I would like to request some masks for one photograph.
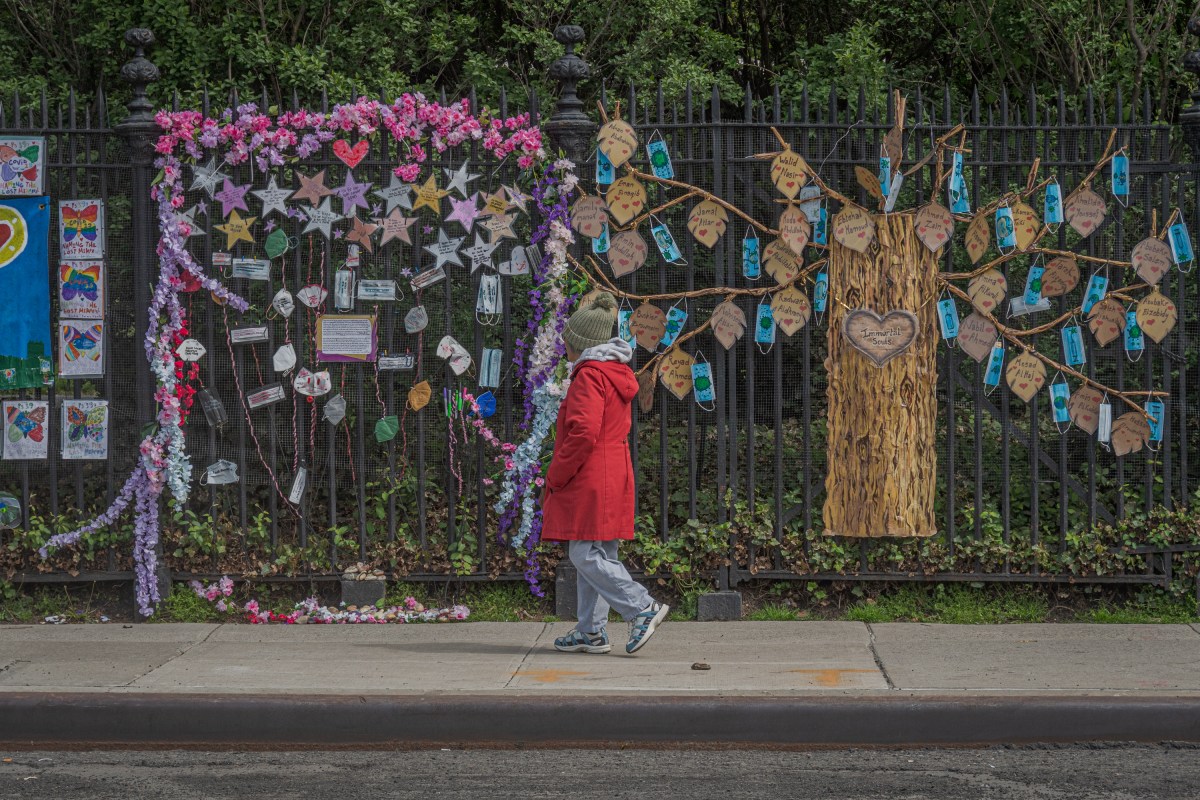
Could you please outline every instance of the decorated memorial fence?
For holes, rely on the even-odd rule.
[[[1196,230],[1195,170],[1148,98],[1035,98],[1020,107],[940,96],[745,98],[596,90],[596,120],[625,119],[597,142],[574,86],[588,71],[569,52],[551,71],[564,87],[548,120],[531,97],[521,116],[505,102],[365,98],[304,109],[272,97],[207,100],[194,111],[145,99],[154,70],[140,51],[126,71],[136,90],[124,123],[112,127],[102,100],[86,111],[0,103],[0,134],[18,159],[40,139],[54,274],[46,304],[59,343],[21,353],[26,386],[8,392],[0,486],[13,510],[0,565],[12,580],[140,579],[142,606],[154,602],[158,576],[337,577],[356,561],[408,578],[528,578],[535,586],[555,552],[538,545],[538,469],[562,387],[555,330],[577,295],[602,287],[618,293],[644,382],[631,442],[639,483],[639,555],[649,567],[684,563],[690,584],[730,588],[751,577],[1167,583],[1196,572],[1187,537],[1127,540],[1094,527],[1194,500],[1199,443],[1196,349],[1200,290],[1170,233],[1177,222]],[[1052,184],[1066,213],[1061,223],[1046,211]],[[1148,329],[1175,314],[1173,328],[1160,338]],[[1098,431],[1106,393],[1112,430]],[[559,40],[574,45],[582,33],[567,27]],[[42,384],[43,357],[58,379]],[[850,246],[858,232],[875,244]]]

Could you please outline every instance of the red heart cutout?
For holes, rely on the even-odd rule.
[[[793,181],[789,181],[785,184],[787,188],[791,188],[795,186],[795,182]]]
[[[1026,381],[1025,383],[1021,383],[1019,384],[1019,388],[1023,388],[1021,389],[1027,388],[1028,384]]]
[[[938,233],[936,239],[941,240],[946,238],[946,234],[944,233]]]
[[[6,242],[11,238],[13,229],[10,223],[4,222],[0,224],[0,247],[3,247]]]
[[[635,208],[641,206],[641,201],[634,201],[633,204]]]
[[[865,238],[865,231],[863,231],[858,234],[858,238]]]
[[[698,232],[698,236],[703,237],[707,234],[708,230],[706,229],[700,229]]]
[[[369,149],[369,142],[365,140],[360,141],[352,147],[344,140],[336,140],[333,144],[332,149],[335,155],[350,168],[353,168],[361,162],[366,155]]]
[[[1150,326],[1156,323],[1154,319],[1150,319],[1145,322],[1145,326]]]
[[[1092,420],[1092,416],[1090,415],[1082,415],[1082,419],[1085,421],[1090,421]]]

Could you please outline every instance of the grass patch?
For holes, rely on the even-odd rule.
[[[0,624],[21,624],[42,623],[47,617],[56,616],[67,622],[98,622],[104,613],[111,613],[105,608],[113,602],[111,589],[100,590],[95,585],[67,586],[43,586],[35,585],[23,588],[0,580]]]
[[[919,622],[953,624],[985,624],[1045,622],[1050,609],[1045,593],[1030,587],[977,588],[965,585],[939,585],[927,586],[909,584],[857,603],[846,610],[844,619],[871,623],[892,622]]]
[[[197,595],[187,584],[177,583],[172,586],[170,595],[161,603],[156,613],[151,619],[160,622],[199,623],[216,621],[218,617],[213,604],[206,599]]]
[[[1175,598],[1158,589],[1140,591],[1137,596],[1122,603],[1105,602],[1094,608],[1082,609],[1076,616],[1076,621],[1088,623],[1133,624],[1169,624],[1192,623],[1200,621],[1200,617],[1196,613],[1195,600]]]
[[[746,615],[745,619],[751,621],[795,621],[798,619],[796,609],[777,604],[769,604],[761,607]]]
[[[503,622],[546,621],[553,609],[550,600],[534,596],[525,582],[469,583],[456,592],[452,592],[448,599],[438,603],[449,602],[465,604],[470,610],[469,621],[482,622]]]

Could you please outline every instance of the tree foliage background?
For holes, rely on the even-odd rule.
[[[832,3],[799,3],[782,0],[0,0],[0,69],[0,91],[62,95],[72,84],[86,97],[100,84],[118,100],[125,89],[117,74],[128,55],[120,37],[127,27],[150,26],[160,41],[151,56],[163,73],[157,96],[177,90],[186,104],[206,85],[219,96],[233,88],[258,94],[264,87],[273,95],[296,89],[309,104],[323,91],[342,99],[352,91],[391,96],[403,90],[443,88],[453,97],[475,86],[482,100],[494,103],[501,87],[520,96],[531,88],[549,92],[545,68],[563,51],[551,34],[559,23],[583,24],[589,37],[580,51],[607,85],[651,87],[660,78],[669,97],[679,95],[687,84],[719,87],[725,97],[740,97],[747,83],[762,94],[778,83],[785,97],[796,97],[806,83],[819,97],[834,86],[881,96],[885,86],[940,92],[946,84],[963,100],[976,88],[985,102],[995,99],[1004,87],[1018,101],[1032,88],[1044,98],[1062,86],[1070,97],[1089,87],[1104,98],[1121,86],[1128,98],[1148,91],[1160,115],[1171,119],[1187,97],[1188,82],[1180,64],[1184,51],[1200,45],[1187,39],[1186,22],[1194,8],[1188,0],[845,0]]]

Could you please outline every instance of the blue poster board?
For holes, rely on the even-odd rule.
[[[48,243],[50,213],[48,197],[0,198],[0,305],[3,309],[0,313],[0,391],[40,387],[54,378],[51,342]]]

